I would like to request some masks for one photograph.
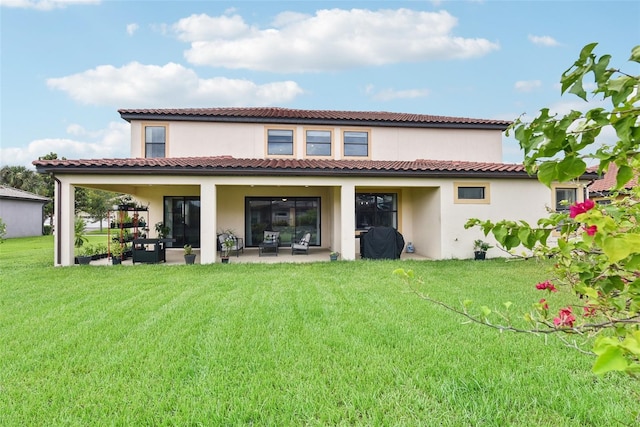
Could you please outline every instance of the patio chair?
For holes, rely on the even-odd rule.
[[[228,250],[229,253],[236,252],[236,256],[239,257],[239,253],[241,250],[244,254],[244,245],[243,238],[236,237],[227,233],[223,233],[218,235],[218,251]],[[224,242],[228,239],[232,239],[234,243],[229,247],[225,247]]]
[[[280,232],[278,231],[266,231],[265,229],[263,238],[263,242],[271,242],[276,241],[279,247],[280,241]]]
[[[310,233],[306,233],[302,239],[298,242],[293,242],[291,245],[292,255],[298,252],[303,252],[307,254],[308,256],[309,246],[311,235]]]

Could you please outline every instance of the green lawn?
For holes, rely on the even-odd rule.
[[[409,293],[391,272],[399,266],[416,270],[427,282],[423,290],[456,306],[466,298],[494,307],[508,300],[515,302],[512,311],[521,313],[542,296],[533,285],[545,277],[546,265],[535,262],[473,261],[420,262],[368,261],[301,264],[156,265],[52,267],[52,238],[10,239],[0,245],[0,426],[50,425],[81,426],[92,425],[250,425],[297,426],[301,425],[588,426],[633,425],[639,422],[640,382],[618,374],[597,377],[589,371],[593,358],[569,349],[554,339],[503,333],[478,325],[462,325],[464,319]]]

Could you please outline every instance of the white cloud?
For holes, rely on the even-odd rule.
[[[72,137],[68,138],[48,138],[31,141],[26,147],[9,147],[0,149],[1,165],[17,165],[33,168],[32,161],[51,152],[57,153],[59,158],[64,157],[70,159],[87,158],[124,158],[130,156],[130,127],[128,123],[110,122],[105,129],[90,131],[85,130],[82,126],[76,124],[68,126],[67,131]]]
[[[369,85],[366,89],[367,94],[371,95],[374,100],[381,101],[389,101],[397,99],[412,99],[426,97],[431,93],[428,89],[416,89],[398,90],[390,88],[380,90],[376,91],[372,85]]]
[[[557,46],[561,45],[552,37],[548,36],[541,36],[529,35],[528,38],[533,44],[544,46]]]
[[[193,64],[236,69],[247,69],[277,72],[301,72],[335,70],[407,62],[418,62],[432,60],[468,59],[482,56],[500,48],[498,44],[485,39],[456,37],[451,33],[457,24],[457,19],[446,11],[434,12],[422,12],[405,9],[372,11],[361,9],[332,9],[318,11],[312,16],[288,12],[278,15],[273,22],[273,28],[260,28],[248,25],[240,15],[210,17],[204,14],[190,16],[177,22],[172,28],[180,40],[191,43],[191,47],[185,53],[185,58]]]
[[[201,40],[212,40],[220,38],[234,37],[238,37],[251,31],[249,27],[239,15],[229,16],[211,17],[205,14],[194,15],[187,18],[183,18],[173,25],[173,30],[177,33],[179,40],[187,42],[193,42]]]
[[[83,104],[115,106],[119,108],[150,107],[158,108],[167,107],[193,107],[217,105],[226,106],[270,105],[290,102],[304,91],[295,81],[282,81],[263,84],[257,84],[249,80],[218,77],[203,80],[192,70],[175,63],[169,63],[163,66],[147,65],[133,62],[119,68],[109,65],[104,65],[76,74],[59,78],[51,78],[47,80],[48,87],[66,92],[73,99]]]
[[[126,27],[127,34],[131,36],[139,29],[139,25],[136,23],[130,23],[132,24],[128,24]]]
[[[542,86],[542,82],[539,80],[531,80],[529,81],[517,81],[514,86],[517,91],[520,92],[530,92]]]
[[[46,11],[76,5],[96,5],[101,3],[101,0],[0,0],[0,6],[15,8],[33,9]]]

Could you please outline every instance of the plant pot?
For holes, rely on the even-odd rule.
[[[122,259],[119,257],[112,257],[112,264],[115,265],[121,265],[122,263]]]
[[[229,263],[229,257],[221,257],[221,262],[226,264]]]
[[[482,251],[475,251],[474,254],[474,259],[477,260],[485,260],[486,254],[486,252]]]
[[[78,264],[83,265],[89,265],[91,261],[92,257],[90,256],[77,256]]]
[[[185,256],[184,254],[185,263],[188,264],[195,264],[196,254],[186,254]]]
[[[330,261],[337,261],[338,257],[338,255],[330,255]]]

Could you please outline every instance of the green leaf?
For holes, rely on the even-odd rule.
[[[615,237],[609,236],[604,239],[602,248],[605,254],[608,258],[610,263],[615,263],[623,259],[629,255],[631,251],[631,248],[628,241],[623,237]]]
[[[496,224],[496,225],[493,230],[494,237],[495,237],[498,242],[504,245],[504,241],[507,235],[508,231],[504,225],[502,224]]]
[[[492,311],[486,306],[481,306],[480,308],[482,312],[482,313],[485,317],[490,315]]]
[[[517,235],[513,234],[509,234],[505,239],[503,244],[507,250],[509,250],[513,248],[518,246],[520,244],[520,240]]]
[[[592,369],[595,374],[603,374],[610,371],[624,371],[627,367],[628,364],[620,348],[614,346],[610,346],[597,357]]]
[[[628,182],[633,178],[634,174],[632,168],[626,165],[619,166],[618,172],[616,178],[616,189],[621,189]]]
[[[636,45],[636,46],[632,48],[631,57],[630,55],[629,61],[637,62],[640,63],[640,45]]]
[[[582,159],[575,157],[571,156],[565,158],[558,164],[557,168],[559,172],[558,175],[558,181],[565,182],[578,177],[583,174],[586,170],[587,165]]]
[[[630,259],[626,264],[626,269],[633,271],[640,271],[640,255],[635,255],[630,258]]]
[[[507,310],[509,309],[512,304],[512,302],[504,302],[503,304]]]
[[[552,182],[557,180],[558,174],[556,168],[556,163],[553,161],[549,161],[542,164],[539,169],[538,174],[538,180],[542,183],[548,187],[550,187]]]
[[[576,80],[569,90],[569,93],[575,94],[577,96],[586,101],[586,92],[583,87],[581,78],[580,80]]]

